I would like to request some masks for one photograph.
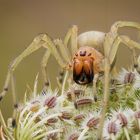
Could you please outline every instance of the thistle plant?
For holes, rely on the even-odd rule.
[[[92,88],[90,85],[85,87],[78,85],[74,83],[68,84],[69,80],[65,80],[66,78],[70,78],[66,73],[62,80],[63,82],[59,88],[53,91],[49,86],[47,90],[43,89],[39,94],[37,90],[38,76],[37,76],[35,81],[33,93],[30,93],[31,97],[27,97],[27,93],[25,93],[24,101],[20,104],[18,108],[18,112],[16,118],[16,125],[14,128],[12,125],[12,120],[13,119],[9,118],[6,123],[3,117],[0,111],[0,119],[1,123],[0,136],[2,140],[39,140],[60,140],[64,139],[71,140],[96,140],[99,126],[99,121],[101,117],[102,102],[103,94],[103,77],[100,78],[97,83],[98,94],[98,99],[95,103],[92,93]],[[127,140],[140,140],[140,95],[139,82],[140,76],[137,71],[131,71],[123,69],[111,80],[110,87],[110,92],[109,103],[107,109],[103,131],[103,136],[104,140],[122,140],[126,139]]]

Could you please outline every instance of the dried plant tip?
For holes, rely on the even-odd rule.
[[[117,116],[117,120],[118,118],[122,126],[123,127],[127,126],[128,122],[128,121],[125,115],[121,113],[120,112]]]
[[[140,110],[134,113],[135,118],[140,119]]]
[[[79,123],[80,122],[85,118],[84,114],[78,114],[78,115],[74,117],[74,121],[75,121]]]
[[[1,125],[0,130],[0,139],[2,140],[6,140],[4,136],[3,127]]]
[[[36,112],[40,109],[40,105],[39,102],[34,102],[31,107],[30,109],[31,110],[29,111]]]
[[[109,122],[108,127],[107,125],[108,132],[109,134],[113,134],[116,135],[118,130],[117,127],[116,123],[114,122]]]
[[[60,76],[64,76],[64,71],[62,69],[59,73]]]
[[[14,118],[12,121],[12,127],[15,128],[16,126],[16,120]]]
[[[87,126],[90,128],[95,127],[93,128],[97,128],[97,126],[99,123],[99,118],[93,118],[95,117],[91,118],[87,123]]]
[[[37,123],[41,121],[40,117],[36,117],[34,121],[36,123]]]
[[[68,139],[69,140],[77,140],[79,136],[79,134],[78,133],[74,133],[70,135]]]
[[[89,105],[93,103],[93,100],[91,99],[86,98],[88,99],[80,99],[76,101],[75,102],[74,104],[76,109],[80,107],[80,106]]]
[[[48,140],[57,140],[57,133],[52,133],[47,136]]]
[[[48,81],[43,84],[47,87],[50,85],[49,81]]]
[[[82,90],[74,90],[74,93],[76,97],[80,97],[79,96],[84,94],[84,91]]]
[[[0,102],[3,98],[3,96],[0,96]]]
[[[61,116],[59,117],[62,119],[67,119],[68,120],[72,118],[73,114],[69,112],[65,111],[63,111]]]
[[[131,72],[128,73],[127,72],[124,78],[124,82],[125,84],[130,83],[132,84],[134,82],[135,78],[135,74]]]
[[[57,99],[54,95],[53,97],[49,97],[45,100],[45,104],[44,105],[49,107],[47,108],[51,108],[55,107],[56,103],[56,99]]]
[[[58,77],[59,82],[62,83],[63,83],[63,78],[62,77]]]
[[[70,101],[74,99],[72,98],[77,98],[81,96],[82,95],[84,95],[84,91],[82,90],[73,90],[75,91],[71,91],[67,92],[67,96]]]

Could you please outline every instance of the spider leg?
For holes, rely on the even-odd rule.
[[[136,49],[134,48],[132,48],[132,52],[133,56],[132,54],[133,58],[133,64],[134,68],[138,69],[138,63],[137,59],[138,59],[136,52]]]
[[[15,84],[14,75],[13,77],[13,72],[11,72],[11,84],[13,99],[14,108],[13,115],[12,126],[15,127],[16,125],[16,114],[17,116],[16,112],[17,114],[18,104],[16,96]]]
[[[116,22],[112,25],[110,33],[111,32],[114,34],[118,34],[118,29],[124,27],[130,27],[138,29],[140,29],[140,24],[136,22],[124,21],[118,21]]]
[[[70,29],[69,30],[66,35],[64,39],[64,45],[67,46],[70,40],[71,49],[72,57],[74,55],[78,48],[77,39],[78,29],[76,25],[72,25],[74,26]]]
[[[119,36],[115,39],[114,44],[113,43],[111,50],[110,48],[109,57],[110,64],[112,64],[115,58],[120,42],[121,43],[125,44],[132,52],[133,54],[134,59],[133,57],[134,61],[134,64],[137,63],[136,60],[136,54],[134,49],[136,49],[134,48],[140,49],[140,44],[132,40],[128,37],[123,35]]]
[[[51,54],[51,53],[49,49],[47,49],[42,59],[41,64],[42,74],[43,76],[45,89],[47,89],[48,85],[49,87],[49,82],[47,78],[47,74],[46,70],[47,72],[46,67],[48,63],[48,60]]]
[[[98,139],[103,139],[102,136],[104,122],[107,109],[107,107],[109,99],[109,80],[110,82],[109,76],[111,65],[114,60],[115,57],[120,43],[122,42],[123,43],[130,48],[132,47],[140,49],[140,44],[130,39],[126,36],[120,36],[118,35],[118,31],[119,27],[131,27],[135,28],[140,29],[140,24],[139,24],[135,22],[119,21],[120,22],[116,22],[111,28],[111,30],[108,34],[107,32],[104,43],[105,58],[104,67],[105,75],[104,96],[102,106],[101,118],[100,121],[98,135]]]
[[[16,68],[21,61],[26,57],[31,54],[35,51],[42,47],[43,47],[47,48],[50,52],[46,54],[48,55],[46,56],[45,54],[44,58],[49,57],[49,53],[51,52],[53,54],[61,67],[65,67],[65,65],[62,59],[58,53],[53,42],[52,42],[50,37],[45,34],[42,34],[38,35],[28,47],[17,57],[16,57],[10,66],[6,79],[2,93],[0,95],[0,99],[1,101],[6,94],[8,90],[9,86],[10,78],[12,82],[11,84],[12,84],[13,97],[14,105],[14,113],[16,109],[17,110],[18,105],[16,101],[15,88],[13,77],[13,73]],[[13,120],[13,127],[15,124],[15,120]],[[44,62],[44,59],[43,60]]]
[[[23,59],[27,56],[31,54],[33,52],[40,48],[43,44],[44,43],[40,41],[42,40],[38,38],[40,37],[36,37],[31,44],[30,44],[28,48],[23,51],[23,53],[22,53],[17,57],[16,57],[10,66],[8,70],[8,72],[5,82],[3,90],[1,94],[0,95],[0,99],[2,100],[8,90],[9,86],[9,81],[10,83],[11,76],[15,69],[22,60]]]
[[[61,39],[58,39],[54,40],[54,44],[57,46],[61,53],[63,60],[65,60],[66,64],[65,66],[66,74],[67,75],[68,75],[69,71],[68,73],[68,70],[72,70],[72,67],[71,60],[74,54],[77,50],[78,49],[77,42],[77,30],[78,32],[77,26],[74,25],[71,29],[69,29],[64,39],[64,44]],[[62,93],[63,93],[66,82],[65,82],[68,77],[69,76],[67,76],[66,76],[63,82],[62,89]],[[71,49],[71,53],[70,55],[67,45],[68,47],[68,45],[70,41]],[[61,88],[61,85],[58,80],[58,84]]]
[[[55,40],[54,41],[55,45],[57,46],[61,53],[63,60],[67,61],[66,62],[66,63],[70,63],[71,60],[69,52],[67,46],[64,45],[61,39],[57,39]]]

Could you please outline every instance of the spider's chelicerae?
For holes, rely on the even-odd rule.
[[[118,21],[113,24],[109,32],[105,33],[97,31],[91,31],[83,33],[78,36],[78,31],[77,26],[73,26],[68,32],[65,37],[63,42],[61,39],[52,40],[47,34],[41,34],[34,38],[33,42],[17,57],[15,59],[10,66],[4,86],[2,93],[0,95],[1,100],[5,95],[8,90],[10,80],[11,80],[13,92],[14,92],[14,86],[13,73],[18,65],[24,58],[32,53],[42,47],[46,48],[46,51],[44,55],[41,63],[42,69],[45,85],[48,83],[45,69],[50,55],[53,55],[56,59],[61,68],[68,70],[73,70],[73,80],[78,84],[84,85],[93,82],[93,93],[96,100],[96,82],[98,78],[100,72],[104,72],[105,74],[104,92],[103,107],[100,127],[102,128],[106,110],[106,108],[108,101],[109,92],[108,88],[109,82],[109,74],[112,65],[115,59],[118,48],[120,43],[124,43],[128,48],[132,50],[134,57],[135,53],[134,49],[136,48],[140,49],[140,44],[132,40],[127,36],[118,34],[118,27],[132,27],[140,30],[140,25],[139,23],[123,21]],[[71,46],[71,52],[69,52],[68,46]],[[17,106],[17,102],[14,105],[15,109]],[[135,65],[137,68],[136,60]]]

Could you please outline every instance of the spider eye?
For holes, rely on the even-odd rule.
[[[80,56],[86,56],[86,51],[80,51]]]
[[[81,63],[83,62],[76,62],[74,63],[73,72],[73,77],[74,81],[78,84],[83,85],[87,84],[93,81],[94,76],[93,69],[93,63],[90,61],[84,61],[86,62]]]

